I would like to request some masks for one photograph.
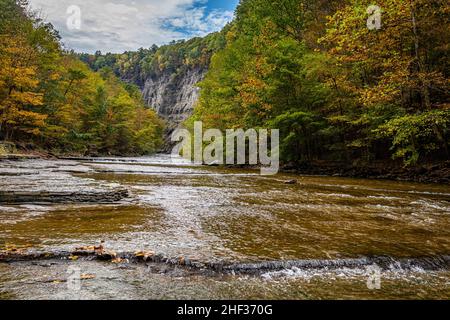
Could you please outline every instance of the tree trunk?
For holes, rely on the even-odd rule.
[[[413,30],[414,38],[415,56],[417,63],[419,73],[423,75],[426,71],[420,57],[420,44],[417,27],[417,23],[415,11],[415,0],[410,0],[411,19]],[[422,100],[426,110],[431,110],[431,104],[429,91],[429,87],[427,83],[421,79],[420,81]]]

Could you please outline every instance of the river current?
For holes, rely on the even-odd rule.
[[[183,160],[163,155],[144,158],[108,158],[69,160],[29,160],[0,162],[0,191],[55,192],[94,192],[120,188],[129,190],[130,197],[119,202],[106,204],[52,204],[39,202],[15,204],[0,203],[0,250],[13,247],[47,251],[73,250],[77,247],[102,244],[105,248],[119,252],[153,251],[170,257],[205,263],[256,264],[272,261],[343,261],[373,257],[388,257],[392,263],[375,274],[379,283],[377,289],[370,286],[374,273],[367,265],[304,268],[300,266],[263,270],[254,274],[193,272],[186,269],[128,263],[112,263],[82,260],[53,260],[0,263],[0,299],[308,299],[401,299],[450,299],[450,268],[447,261],[432,270],[418,266],[404,267],[395,261],[450,256],[450,187],[445,185],[421,184],[402,182],[284,174],[273,176],[261,176],[258,171],[197,166]],[[84,275],[80,287],[75,291],[67,282],[74,269]],[[285,184],[292,179],[298,180],[297,184]]]

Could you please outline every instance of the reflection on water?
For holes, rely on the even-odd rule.
[[[1,162],[0,171],[9,173],[1,177],[0,190],[59,190],[70,191],[103,190],[121,186],[130,190],[132,197],[115,205],[57,205],[31,204],[18,206],[0,205],[0,244],[30,245],[51,250],[72,249],[77,246],[105,242],[105,247],[120,251],[151,250],[173,257],[182,256],[206,262],[215,261],[241,262],[298,259],[335,259],[377,255],[396,257],[418,257],[450,254],[450,186],[340,178],[279,175],[272,177],[259,176],[259,171],[198,167],[181,160],[172,161],[167,155],[147,158],[80,160]],[[449,271],[388,271],[384,274],[383,291],[369,292],[365,284],[365,270],[304,271],[292,269],[255,277],[232,276],[210,277],[183,274],[179,276],[149,273],[140,280],[134,273],[143,273],[139,266],[113,266],[90,262],[72,262],[99,274],[96,279],[86,282],[87,289],[81,298],[249,298],[402,298],[449,298]],[[33,280],[35,276],[62,277],[67,265],[61,262],[45,267],[28,263],[0,265],[0,299],[7,299],[16,295],[20,298],[49,298],[48,288],[64,286]],[[298,178],[298,185],[286,185],[285,181]],[[50,297],[65,298],[62,294]]]

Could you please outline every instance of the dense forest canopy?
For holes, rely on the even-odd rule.
[[[154,77],[164,73],[169,73],[175,76],[182,74],[189,68],[199,67],[204,68],[208,68],[212,54],[224,48],[226,42],[225,35],[228,28],[226,27],[220,32],[213,33],[202,38],[198,37],[188,40],[173,41],[167,45],[159,47],[155,45],[148,49],[141,48],[136,51],[132,51],[121,54],[115,54],[109,53],[103,54],[99,51],[93,55],[89,54],[79,54],[80,59],[88,64],[95,71],[105,67],[111,68],[117,76],[127,82],[143,87],[146,79],[150,77]]]
[[[368,28],[367,21],[371,14],[367,9],[374,1],[360,0],[240,0],[235,20],[221,31],[207,36],[120,54],[78,54],[62,52],[57,31],[26,11],[24,1],[0,0],[1,9],[0,86],[0,139],[30,141],[43,147],[85,153],[144,153],[156,150],[160,142],[162,124],[153,111],[144,108],[139,91],[149,77],[156,77],[165,72],[177,77],[189,68],[201,66],[209,69],[205,79],[200,83],[201,93],[194,114],[185,125],[192,128],[194,121],[203,121],[205,128],[270,128],[281,129],[281,154],[284,161],[298,164],[317,160],[336,161],[358,164],[394,159],[408,165],[449,159],[450,122],[449,85],[449,8],[446,0],[379,0],[375,3],[381,8],[381,29]],[[116,77],[128,83],[123,84]]]
[[[299,163],[314,160],[335,160],[358,163],[380,160],[400,159],[409,164],[449,158],[450,124],[448,42],[450,38],[448,25],[450,9],[446,0],[380,0],[376,3],[381,9],[382,26],[378,31],[367,28],[368,13],[367,9],[374,1],[356,0],[242,0],[237,10],[237,16],[226,36],[226,48],[214,54],[209,72],[201,85],[201,99],[188,126],[201,119],[208,128],[246,128],[269,127],[281,129],[283,160]]]
[[[104,68],[94,72],[73,53],[64,52],[61,48],[59,35],[52,25],[44,22],[27,9],[28,5],[26,1],[0,0],[0,139],[53,151],[57,153],[99,154],[144,154],[157,151],[160,146],[163,124],[154,111],[147,108],[143,104],[139,89],[135,86],[122,84],[110,69]]]

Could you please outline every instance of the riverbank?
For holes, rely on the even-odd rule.
[[[38,159],[42,157],[35,155],[16,154],[0,154],[0,160],[14,160],[33,159]]]
[[[375,179],[411,182],[427,183],[450,184],[450,161],[438,163],[407,167],[397,165],[382,163],[375,163],[367,165],[350,165],[340,162],[323,162],[317,161],[315,162],[305,163],[301,165],[286,164],[282,166],[281,171],[287,173],[314,175],[320,175],[338,177],[344,177],[368,179]]]
[[[39,149],[32,148],[28,148],[11,142],[0,141],[0,160],[14,160],[37,159],[55,159],[58,157],[48,151]]]
[[[341,177],[384,180],[427,183],[446,184],[450,184],[450,160],[442,162],[407,167],[397,164],[390,164],[379,162],[362,165],[350,165],[343,162],[321,161],[306,162],[301,164],[294,164],[290,163],[281,165],[280,172],[301,175],[312,175],[336,177]],[[55,154],[45,151],[28,151],[27,150],[14,153],[10,153],[0,154],[0,161],[5,160],[47,159],[45,160],[58,159],[84,160],[92,157],[75,154]],[[251,168],[245,165],[243,166],[230,166],[235,167]]]

